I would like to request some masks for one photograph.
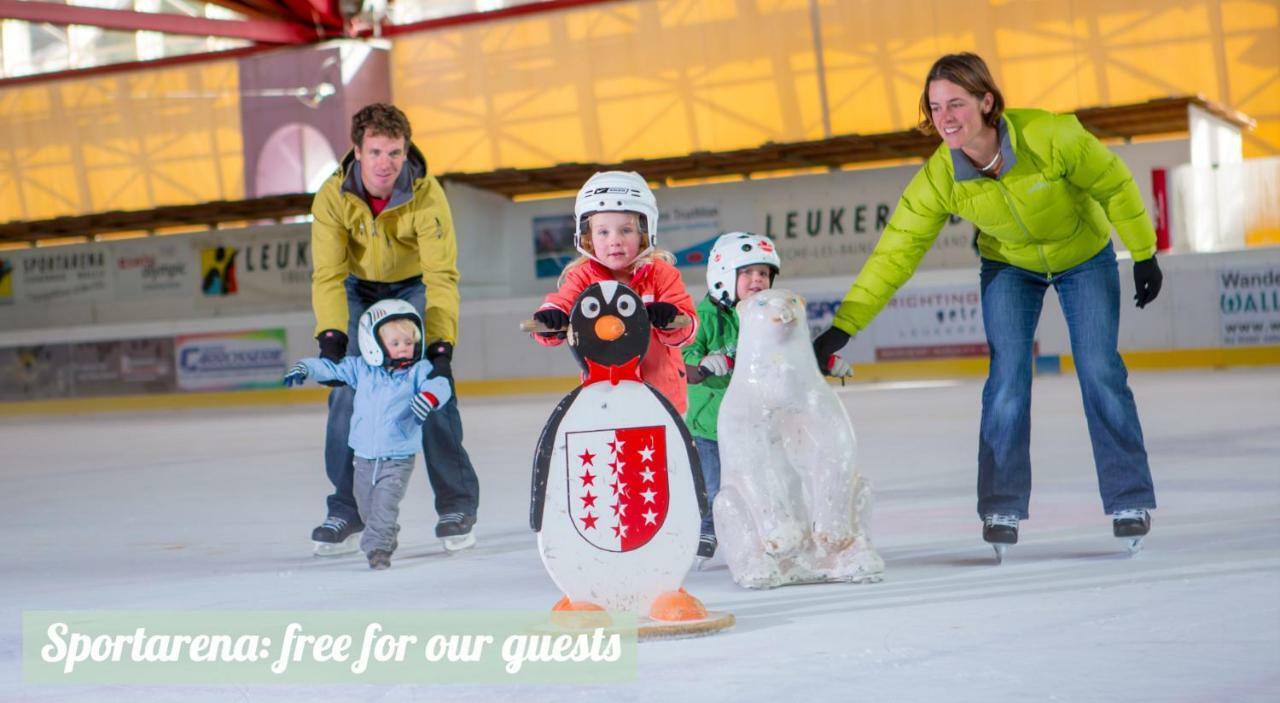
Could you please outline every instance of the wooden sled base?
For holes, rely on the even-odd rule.
[[[735,624],[736,618],[732,613],[711,611],[707,613],[707,617],[698,620],[678,621],[658,621],[644,616],[638,620],[638,640],[644,642],[671,639],[680,639],[707,636],[727,629]]]
[[[726,630],[735,624],[737,618],[730,612],[708,612],[707,617],[695,620],[675,621],[663,621],[641,616],[637,621],[637,641],[654,641],[700,637]],[[588,634],[601,627],[607,632],[614,631],[612,619],[602,611],[586,613],[573,613],[566,617],[556,612],[547,623],[533,628],[536,633],[543,634]]]

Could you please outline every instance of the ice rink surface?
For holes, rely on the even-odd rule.
[[[323,517],[328,486],[320,460],[325,408],[309,406],[0,419],[0,483],[6,537],[0,541],[0,701],[651,701],[1280,701],[1280,369],[1211,372],[1136,373],[1132,376],[1160,502],[1144,552],[1131,559],[1101,509],[1078,389],[1073,376],[1037,378],[1034,391],[1032,515],[1003,565],[996,566],[975,514],[976,443],[981,383],[855,384],[839,391],[858,431],[860,466],[875,488],[872,538],[888,565],[879,584],[802,586],[757,593],[737,588],[719,558],[685,583],[710,609],[734,612],[738,625],[715,637],[641,644],[638,682],[611,686],[31,686],[21,682],[21,611],[40,609],[407,609],[548,609],[560,596],[543,568],[527,523],[530,464],[534,444],[558,397],[462,398],[467,445],[483,484],[476,549],[447,557],[434,537],[430,486],[419,468],[403,504],[401,546],[388,572],[370,572],[361,556],[312,558],[309,532]]]

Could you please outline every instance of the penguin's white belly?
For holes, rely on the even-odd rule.
[[[689,451],[682,438],[678,417],[674,417],[644,384],[625,380],[615,386],[603,381],[584,387],[563,416],[554,439],[538,543],[540,554],[552,579],[572,601],[587,601],[615,611],[646,613],[657,595],[679,589],[696,553],[701,523]]]

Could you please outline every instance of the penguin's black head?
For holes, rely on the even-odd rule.
[[[585,359],[604,366],[618,366],[644,355],[649,345],[650,324],[639,295],[626,285],[612,281],[605,281],[590,285],[579,295],[571,312],[568,340],[580,365],[585,369]]]

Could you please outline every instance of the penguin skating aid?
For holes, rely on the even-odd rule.
[[[695,558],[706,500],[695,448],[681,417],[664,397],[640,380],[638,368],[650,340],[650,327],[639,295],[623,284],[603,281],[586,288],[574,304],[567,338],[585,373],[583,384],[559,402],[544,428],[535,454],[531,500],[531,526],[538,534],[539,551],[550,576],[565,595],[556,610],[606,610],[640,615],[642,638],[648,624],[662,637],[698,634],[694,623],[713,624],[707,631],[731,625],[733,616],[711,613],[680,587]],[[670,628],[672,622],[690,624],[690,628]]]

